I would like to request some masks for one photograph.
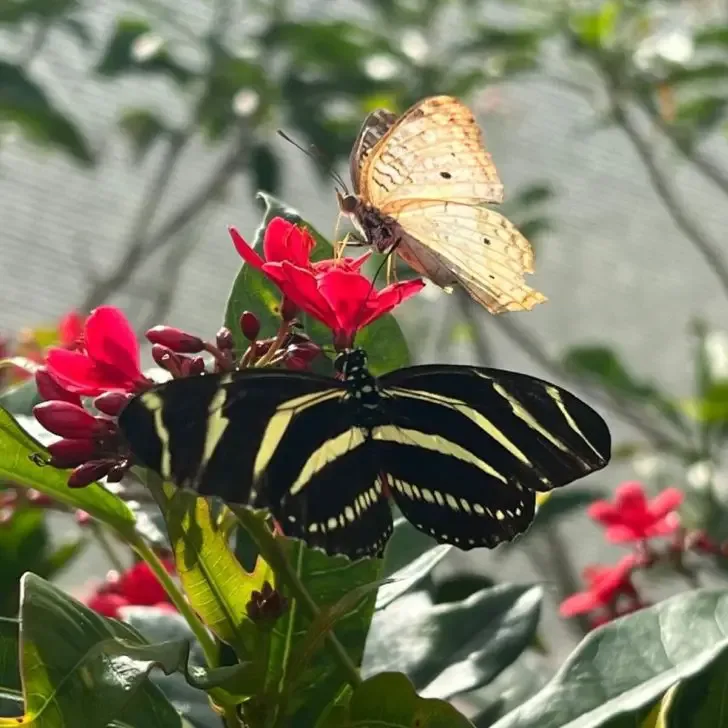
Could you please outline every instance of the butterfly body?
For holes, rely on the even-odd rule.
[[[415,527],[439,541],[468,549],[483,546],[491,548],[524,532],[535,516],[535,493],[559,487],[603,467],[610,458],[609,428],[595,411],[565,390],[533,377],[494,369],[448,365],[412,366],[376,378],[367,370],[365,353],[357,349],[342,353],[336,363],[340,380],[305,372],[271,369],[253,369],[172,380],[134,398],[120,415],[119,424],[137,461],[179,486],[231,502],[269,508],[285,533],[327,550],[356,557],[380,553],[393,530],[390,497]]]
[[[463,103],[450,96],[437,96],[422,100],[399,117],[383,108],[371,113],[365,121],[353,148],[349,164],[355,194],[339,196],[340,207],[374,248],[385,253],[398,241],[395,251],[415,270],[445,289],[457,283],[492,313],[530,309],[547,299],[524,282],[524,273],[533,273],[533,254],[529,243],[506,217],[484,206],[503,202],[503,187],[473,115]]]

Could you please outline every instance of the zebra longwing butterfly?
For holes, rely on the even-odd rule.
[[[341,380],[304,372],[265,368],[179,379],[158,386],[132,399],[118,421],[137,460],[177,485],[233,503],[269,508],[285,533],[327,550],[355,557],[381,553],[392,530],[391,497],[412,525],[435,539],[465,549],[495,546],[527,530],[535,514],[535,492],[549,491],[604,467],[610,458],[611,439],[607,425],[593,409],[562,388],[523,374],[474,366],[430,365],[402,368],[376,378],[368,372],[366,354],[359,348],[340,353],[335,364]]]

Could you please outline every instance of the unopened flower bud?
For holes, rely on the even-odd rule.
[[[198,337],[173,327],[163,326],[157,326],[150,329],[146,332],[146,337],[152,344],[156,344],[164,346],[177,353],[198,353],[204,349],[204,342]]]
[[[102,460],[93,460],[85,463],[75,468],[69,477],[68,482],[68,486],[72,488],[78,488],[87,486],[97,480],[107,475],[110,469],[115,465],[115,461],[108,459]]]
[[[246,606],[246,611],[249,618],[256,623],[271,624],[283,615],[288,604],[287,600],[278,590],[274,589],[270,583],[266,581],[262,586],[261,591],[253,590],[249,601]]]
[[[233,336],[231,331],[226,327],[221,327],[216,334],[216,345],[221,351],[231,350],[234,346]]]
[[[298,306],[294,303],[287,297],[284,296],[283,300],[281,304],[280,312],[282,320],[286,322],[292,321],[296,316],[298,312]]]
[[[127,393],[115,392],[107,392],[100,395],[93,400],[93,406],[101,412],[109,416],[114,417],[118,416],[132,397],[133,395]]]
[[[81,397],[77,394],[69,392],[62,387],[50,374],[44,366],[35,371],[35,380],[37,389],[39,394],[43,400],[56,400],[69,402],[80,406],[81,402]]]
[[[259,335],[261,326],[260,319],[253,313],[249,311],[244,311],[240,317],[239,322],[240,328],[245,338],[251,341],[255,341]]]
[[[86,462],[93,458],[97,454],[98,448],[97,444],[94,440],[88,439],[63,439],[49,445],[48,450],[51,456],[50,463],[53,467],[61,469],[73,468]]]
[[[306,370],[314,359],[321,353],[321,349],[314,341],[306,341],[299,344],[290,345],[286,350],[284,358],[284,363],[287,368],[293,370]]]
[[[205,362],[203,358],[198,356],[190,359],[189,362],[189,376],[196,376],[200,375],[205,372]]]
[[[125,460],[118,462],[109,469],[107,476],[107,482],[114,483],[120,482],[128,470],[130,465],[129,460]]]
[[[92,438],[98,430],[96,419],[88,412],[80,406],[69,402],[56,400],[41,403],[33,408],[33,414],[40,424],[47,430],[64,438],[77,439]]]
[[[181,368],[180,358],[170,348],[160,344],[154,344],[152,347],[152,357],[157,365],[169,371],[174,375],[179,375]]]

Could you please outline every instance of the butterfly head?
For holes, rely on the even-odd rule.
[[[355,195],[351,194],[346,191],[343,193],[336,189],[336,194],[339,207],[342,213],[349,215],[354,215],[360,207],[360,199]]]
[[[367,368],[368,359],[365,351],[359,348],[347,349],[339,353],[336,358],[334,364],[335,371],[346,380],[357,378],[364,376],[369,376]]]

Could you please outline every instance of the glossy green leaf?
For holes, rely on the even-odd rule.
[[[541,588],[516,585],[500,585],[478,592],[463,602],[434,605],[426,592],[417,592],[403,596],[375,615],[367,645],[363,669],[365,675],[396,669],[405,672],[422,693],[445,698],[486,684],[512,663],[531,642],[537,628],[540,611]]]
[[[675,682],[697,675],[718,659],[723,659],[728,653],[728,591],[703,589],[679,595],[599,628],[585,638],[551,681],[535,696],[497,722],[496,728],[595,728],[617,718],[650,709]]]
[[[365,349],[368,355],[368,365],[372,374],[379,375],[410,364],[409,349],[400,326],[393,314],[386,314],[359,332],[356,338],[356,345]]]
[[[677,683],[660,702],[662,724],[657,723],[654,728],[702,728],[706,726],[724,726],[728,721],[728,653],[724,653],[707,667],[688,678]]]
[[[48,456],[46,450],[39,443],[23,430],[9,413],[0,408],[0,479],[28,488],[33,488],[75,509],[81,509],[112,527],[132,541],[134,540],[134,515],[121,499],[107,491],[100,484],[92,484],[84,488],[71,489],[67,485],[69,471],[57,469],[47,465],[40,466],[33,460],[33,456],[39,453],[44,457]]]
[[[408,521],[402,517],[396,517],[394,523],[393,533],[386,547],[384,562],[384,574],[386,578],[392,575],[409,564],[425,552],[436,546],[436,541],[430,536],[418,530]]]
[[[95,69],[97,73],[111,79],[130,73],[150,73],[164,75],[181,84],[186,84],[194,75],[174,58],[165,47],[164,41],[145,20],[129,17],[119,19],[102,56]]]
[[[181,725],[179,716],[157,688],[146,679],[149,672],[156,665],[168,673],[178,669],[186,654],[186,644],[148,645],[135,631],[119,622],[101,617],[33,574],[26,574],[22,582],[20,648],[25,708],[25,724],[41,727],[63,725],[82,725],[88,728],[105,728],[111,720],[121,719],[138,728],[168,728]],[[17,725],[16,719],[0,719],[0,726]]]
[[[353,693],[346,712],[336,723],[331,724],[331,728],[406,728],[472,728],[472,724],[451,705],[443,700],[422,698],[417,695],[411,683],[405,675],[394,672],[386,672],[374,676],[363,682]]]
[[[93,154],[82,133],[72,119],[55,106],[46,93],[26,72],[22,67],[13,65],[5,61],[0,61],[0,124],[10,124],[32,142],[39,145],[52,148],[70,155],[74,160],[88,166],[94,162]]]
[[[239,659],[249,659],[263,650],[265,635],[248,617],[246,607],[254,590],[260,591],[265,580],[274,585],[274,575],[261,559],[253,573],[246,572],[236,558],[229,545],[229,531],[223,529],[220,518],[214,514],[209,502],[189,491],[169,488],[169,493],[160,505],[164,514],[180,580],[191,605],[216,636],[234,648]]]
[[[377,610],[383,609],[404,594],[418,586],[447,555],[452,549],[451,545],[440,544],[422,553],[414,559],[399,569],[391,573],[387,570],[391,563],[385,560],[384,573],[386,578],[390,578],[389,582],[381,586],[377,594],[376,605]]]
[[[283,706],[291,725],[313,725],[326,707],[347,685],[347,676],[335,654],[335,649],[328,640],[312,655],[301,656],[302,650],[306,650],[312,617],[309,605],[297,598],[294,581],[301,585],[313,605],[322,611],[332,608],[353,591],[364,589],[380,580],[382,564],[380,559],[363,559],[353,562],[343,556],[330,556],[318,549],[309,548],[302,541],[278,536],[272,537],[264,519],[264,514],[235,506],[234,511],[255,542],[260,552],[276,573],[278,587],[289,600],[288,610],[272,627],[266,683],[272,689],[283,689]],[[365,596],[350,610],[336,621],[332,633],[354,667],[360,665],[374,608],[374,591]],[[286,682],[290,672],[295,666],[297,679],[292,683]],[[307,668],[299,672],[298,666],[304,658]]]
[[[38,404],[42,401],[38,393],[34,378],[0,392],[0,406],[4,407],[7,411],[15,415],[30,415],[34,406]]]
[[[158,140],[169,135],[170,130],[165,122],[156,114],[146,109],[128,109],[123,112],[119,121],[119,126],[131,143],[134,158],[137,163],[143,160],[147,153]]]
[[[435,580],[428,590],[432,599],[435,604],[462,602],[478,592],[496,586],[496,582],[488,575],[458,570],[442,578]]]

